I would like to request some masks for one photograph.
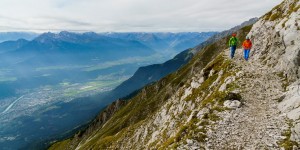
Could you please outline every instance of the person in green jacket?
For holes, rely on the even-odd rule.
[[[229,41],[230,51],[230,58],[232,59],[234,57],[236,49],[238,43],[238,39],[236,38],[236,34],[234,33],[233,32],[232,36]]]

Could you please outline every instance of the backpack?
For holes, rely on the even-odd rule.
[[[230,46],[236,46],[238,41],[236,37],[232,37],[229,42]]]
[[[252,43],[249,39],[249,41],[246,40],[243,44],[243,47],[246,49],[250,49],[252,47]]]

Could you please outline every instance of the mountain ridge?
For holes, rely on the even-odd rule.
[[[129,39],[139,41],[142,43],[151,47],[157,51],[167,50],[171,51],[172,50],[178,52],[195,46],[200,43],[204,42],[207,38],[213,35],[217,34],[217,32],[181,32],[177,33],[165,32],[160,33],[158,32],[152,32],[148,33],[142,32],[143,33],[131,32],[125,33],[127,32],[123,33],[102,33],[105,35],[111,37],[119,38],[124,39],[122,38]]]
[[[0,42],[11,41],[15,41],[19,39],[31,40],[38,36],[39,35],[38,33],[30,32],[0,32]]]
[[[29,41],[25,39],[19,39],[15,41],[7,41],[0,43],[0,53],[5,53],[11,51],[12,51],[21,47],[22,47],[28,43]]]
[[[57,33],[57,34],[48,32],[50,33],[45,33],[39,36],[33,40],[28,42],[21,46],[1,54],[0,57],[7,62],[14,64],[14,59],[10,58],[20,58],[22,61],[18,64],[21,65],[35,64],[44,65],[48,62],[53,62],[52,65],[59,64],[63,65],[68,64],[74,59],[82,60],[82,63],[86,64],[92,62],[91,58],[96,58],[103,59],[103,61],[115,60],[125,58],[136,56],[147,56],[152,55],[155,53],[152,49],[141,43],[137,41],[132,41],[117,39],[107,38],[100,35],[88,34],[81,34],[66,32]]]

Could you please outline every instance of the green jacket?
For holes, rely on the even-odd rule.
[[[235,37],[231,37],[229,41],[229,46],[237,46],[238,44],[238,39]]]

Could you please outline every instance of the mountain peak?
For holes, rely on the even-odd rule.
[[[93,36],[97,36],[100,35],[95,32],[84,32],[83,35]]]
[[[62,31],[57,34],[62,37],[67,36],[71,36],[75,34],[77,33],[75,33],[66,31]]]
[[[46,32],[48,33],[44,33],[40,35],[36,38],[33,40],[41,43],[47,43],[53,41],[57,36],[57,34],[50,32]]]
[[[18,42],[30,42],[28,40],[21,38],[16,41]]]

